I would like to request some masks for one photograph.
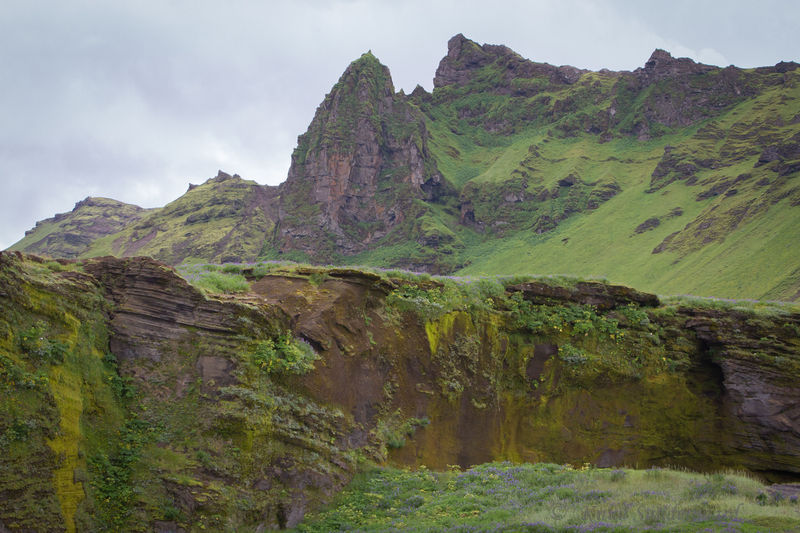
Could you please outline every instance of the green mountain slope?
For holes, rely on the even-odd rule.
[[[261,252],[267,237],[275,226],[271,212],[275,197],[270,191],[252,181],[242,179],[237,175],[232,176],[220,171],[216,177],[198,186],[191,186],[183,196],[127,227],[123,231],[95,242],[85,256],[114,255],[124,256],[147,255],[171,264],[175,264],[192,257],[225,262],[249,260]]]
[[[531,74],[529,63],[504,47],[478,46],[457,36],[440,67],[433,94],[415,98],[426,115],[439,170],[460,190],[456,236],[468,244],[460,255],[460,275],[529,272],[604,277],[662,293],[686,292],[725,297],[796,299],[800,296],[800,254],[792,245],[798,241],[800,144],[800,73],[793,64],[748,70],[704,66],[657,51],[644,69],[633,73],[592,73],[540,65]],[[357,258],[364,263],[384,261],[385,249]],[[563,76],[571,75],[577,80],[571,84]]]
[[[193,258],[224,262],[252,260],[260,254],[275,225],[272,213],[276,197],[271,189],[220,171],[217,176],[200,185],[191,185],[185,194],[162,208],[144,210],[136,206],[101,198],[89,198],[78,204],[74,210],[39,223],[24,239],[14,245],[9,249],[60,257],[94,257],[107,255],[124,256],[147,255],[172,265]]]
[[[800,73],[796,62],[754,69],[718,68],[656,50],[643,67],[632,72],[590,71],[531,62],[504,46],[480,45],[457,34],[437,70],[432,94],[419,87],[410,94],[395,93],[389,71],[369,52],[351,64],[321,104],[307,132],[298,139],[287,181],[275,188],[218,176],[163,208],[120,220],[117,227],[98,233],[44,223],[11,248],[61,257],[147,254],[174,265],[189,258],[219,261],[290,259],[314,263],[361,264],[460,274],[532,273],[600,276],[660,293],[691,293],[724,298],[800,299],[800,251],[796,249],[800,224]],[[71,220],[85,216],[78,210],[64,216]],[[64,245],[78,239],[82,247]]]
[[[71,212],[58,214],[51,218],[38,222],[35,227],[27,231],[25,237],[13,245],[11,249],[66,258],[73,258],[86,254],[95,241],[116,233],[145,216],[148,212],[137,206],[106,198],[89,197],[77,203]]]

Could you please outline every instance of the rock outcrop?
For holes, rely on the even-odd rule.
[[[491,66],[498,71],[498,78],[491,80],[492,86],[487,89],[502,94],[513,94],[517,96],[531,96],[535,94],[523,89],[512,91],[512,79],[535,78],[544,79],[555,85],[568,85],[576,82],[585,71],[571,66],[553,66],[546,63],[537,63],[526,59],[504,45],[479,44],[459,34],[449,39],[447,55],[439,62],[434,80],[434,88],[440,88],[451,86],[466,86],[473,82],[481,69]]]
[[[454,285],[447,280],[404,279],[347,269],[287,268],[253,279],[248,293],[208,298],[169,268],[148,258],[100,258],[85,262],[80,270],[73,262],[47,266],[38,258],[5,253],[0,255],[0,391],[0,450],[0,523],[13,530],[43,523],[49,529],[129,529],[135,520],[150,529],[175,529],[203,524],[206,529],[293,527],[307,511],[327,501],[351,478],[359,458],[441,468],[500,459],[638,466],[667,465],[697,469],[746,468],[770,479],[800,476],[800,389],[800,316],[661,304],[655,296],[624,287],[594,283],[566,285],[529,281],[498,290],[499,285]],[[277,355],[296,357],[299,344],[317,353],[313,369],[306,374],[281,373],[269,366]]]
[[[307,132],[299,138],[287,179],[281,187],[280,218],[275,246],[281,251],[302,251],[316,262],[330,260],[335,254],[350,255],[362,251],[385,238],[397,228],[406,227],[419,213],[415,200],[435,201],[447,192],[448,186],[438,169],[428,147],[428,134],[423,115],[400,94],[395,94],[389,70],[368,52],[350,65],[320,106]]]

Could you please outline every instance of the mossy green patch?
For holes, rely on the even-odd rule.
[[[54,487],[60,502],[67,532],[75,532],[74,516],[80,502],[85,496],[82,483],[75,480],[75,473],[82,462],[79,457],[79,444],[82,439],[82,434],[80,426],[80,418],[84,408],[81,390],[81,379],[78,375],[66,372],[60,368],[56,368],[51,373],[49,381],[52,393],[59,411],[60,417],[59,431],[57,437],[47,442],[59,459],[60,463],[59,467],[54,473]]]

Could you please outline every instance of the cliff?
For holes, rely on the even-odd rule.
[[[604,283],[546,279],[452,279],[336,268],[297,267],[268,263],[238,268],[246,282],[243,293],[205,295],[164,265],[147,258],[46,262],[32,256],[0,254],[0,376],[0,428],[0,522],[5,528],[49,531],[109,529],[172,531],[250,527],[290,527],[343,486],[364,460],[440,468],[499,459],[645,466],[676,465],[705,471],[743,467],[773,480],[800,475],[800,414],[797,410],[800,342],[800,314],[790,308],[679,301],[664,303],[652,295]]]

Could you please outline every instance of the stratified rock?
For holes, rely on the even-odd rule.
[[[800,357],[800,313],[769,315],[751,311],[687,305],[662,306],[654,295],[592,281],[559,286],[538,282],[520,283],[488,298],[469,283],[448,293],[449,308],[442,308],[442,281],[391,277],[347,268],[302,267],[273,272],[252,283],[248,294],[208,297],[179,277],[173,269],[148,258],[99,258],[51,270],[42,258],[0,252],[0,322],[4,395],[0,395],[0,428],[19,427],[17,413],[29,409],[28,432],[9,436],[0,461],[0,519],[9,529],[58,531],[80,516],[95,531],[108,517],[87,510],[117,508],[147,530],[166,530],[204,522],[210,530],[296,527],[305,513],[328,501],[354,476],[358,457],[440,469],[506,459],[578,464],[680,466],[705,471],[739,468],[777,477],[800,474]],[[286,339],[307,341],[320,357],[307,374],[274,373],[260,357]],[[104,456],[120,489],[164,495],[181,517],[176,524],[166,519],[162,510],[135,496],[119,503],[96,499],[105,486]],[[16,330],[36,323],[45,338],[65,344],[69,355],[57,363],[25,348]],[[84,489],[66,517],[59,503],[65,474]],[[53,445],[55,439],[67,450],[75,468],[62,471],[66,455]],[[119,463],[113,449],[134,460],[133,464]],[[65,411],[72,415],[72,431],[64,432]],[[402,447],[386,449],[399,435]],[[136,400],[121,393],[132,385]]]
[[[631,304],[654,307],[659,305],[659,301],[656,295],[640,292],[628,287],[620,285],[614,285],[598,282],[578,282],[572,287],[554,285],[541,282],[528,282],[507,287],[509,291],[522,293],[524,299],[539,305],[561,304],[568,302],[593,306],[600,310],[608,310]]]

